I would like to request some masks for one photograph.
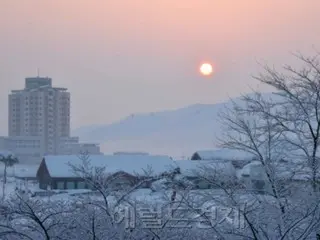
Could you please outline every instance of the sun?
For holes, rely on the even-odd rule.
[[[205,76],[208,76],[212,74],[213,70],[213,68],[211,64],[209,63],[203,63],[200,67],[200,73]]]

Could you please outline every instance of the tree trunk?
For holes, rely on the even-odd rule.
[[[5,164],[4,171],[4,182],[6,185],[7,181],[7,164]]]
[[[2,199],[6,198],[5,197],[5,190],[7,179],[7,165],[5,162],[4,171],[3,181],[2,194]]]
[[[125,238],[125,229],[126,231],[125,227],[125,223],[121,223],[121,225],[122,231],[121,229],[119,238],[120,240],[124,240]]]

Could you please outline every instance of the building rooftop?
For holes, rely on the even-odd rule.
[[[170,171],[177,167],[174,162],[170,157],[166,156],[137,155],[136,155],[90,155],[88,159],[90,167],[97,168],[105,167],[105,173],[110,174],[115,173],[121,171],[134,175],[138,174],[141,175],[147,175],[147,173],[153,175],[158,175],[168,171]],[[75,166],[83,165],[84,162],[81,158],[81,156],[75,155],[61,155],[55,156],[45,156],[43,161],[44,161],[51,177],[75,177],[76,175],[73,171],[70,165],[71,164]]]
[[[25,78],[25,89],[31,89],[38,88],[43,86],[47,86],[52,87],[52,79],[48,77],[42,77],[36,76],[38,77],[29,77]]]
[[[11,90],[11,93],[19,93],[29,91],[29,92],[42,90],[43,89],[50,89],[58,91],[65,91],[69,90],[67,88],[53,87],[52,84],[52,79],[48,77],[41,77],[37,76],[39,77],[29,77],[25,78],[25,87],[24,89],[16,90]]]
[[[220,174],[228,176],[236,176],[236,171],[234,167],[231,163],[232,162],[216,161],[212,160],[204,161],[181,160],[176,160],[175,162],[176,164],[180,169],[181,174],[185,176],[192,177],[194,177],[206,174]]]
[[[193,160],[219,160],[242,161],[253,160],[255,156],[252,154],[242,151],[238,150],[224,149],[217,149],[213,150],[204,150],[198,151],[193,154],[191,158]]]

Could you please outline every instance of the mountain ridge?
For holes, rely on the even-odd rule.
[[[209,149],[214,149],[217,145],[217,137],[222,136],[221,124],[219,120],[219,113],[222,109],[231,105],[233,101],[239,102],[239,97],[223,102],[212,104],[195,104],[173,110],[167,110],[156,112],[132,114],[111,124],[99,125],[90,125],[74,130],[73,134],[80,137],[81,141],[95,142],[100,143],[102,152],[109,153],[120,151],[140,151],[158,154],[167,154],[173,156],[186,156],[190,157],[192,153],[198,150]],[[262,95],[269,96],[270,92]]]

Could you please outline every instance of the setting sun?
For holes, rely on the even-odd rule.
[[[203,63],[200,67],[200,73],[203,75],[208,76],[212,74],[213,70],[212,65],[208,63]]]

